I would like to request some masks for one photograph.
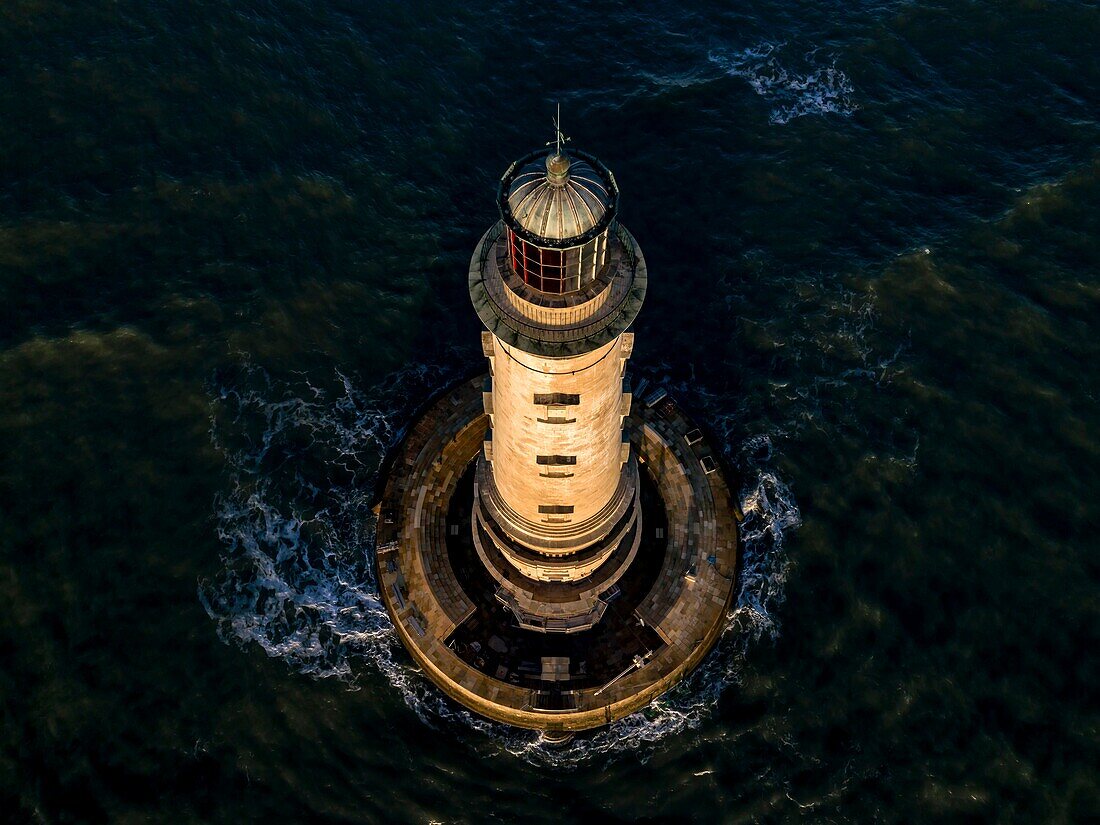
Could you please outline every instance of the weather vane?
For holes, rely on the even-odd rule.
[[[562,133],[560,126],[560,102],[557,105],[557,113],[553,121],[555,132],[555,140],[546,143],[546,145],[556,144],[556,154],[560,155],[562,151],[562,144],[571,139]]]

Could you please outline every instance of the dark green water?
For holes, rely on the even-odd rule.
[[[1100,8],[1071,0],[903,2],[596,3],[558,8],[518,3],[165,2],[8,0],[0,8],[0,817],[13,822],[1081,822],[1100,816],[1097,679],[1100,498]],[[749,514],[745,574],[729,630],[703,671],[653,709],[559,752],[470,718],[439,698],[395,648],[372,588],[368,502],[380,459],[415,405],[479,358],[478,326],[464,284],[469,254],[492,219],[495,181],[510,161],[548,139],[554,101],[575,144],[605,159],[622,186],[622,218],[644,248],[652,277],[633,358],[637,376],[662,382],[724,439]]]

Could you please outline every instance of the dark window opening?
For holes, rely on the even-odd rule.
[[[539,514],[572,514],[574,511],[574,505],[539,505]]]
[[[536,460],[538,465],[553,465],[557,466],[566,465],[576,465],[577,461],[575,456],[553,455],[539,455]]]
[[[547,393],[543,394],[534,394],[534,404],[539,405],[568,406],[579,405],[580,401],[580,394],[552,393]]]

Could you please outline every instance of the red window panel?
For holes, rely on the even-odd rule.
[[[563,270],[564,256],[562,251],[549,249],[542,252],[544,291],[560,294],[564,291],[563,278]]]
[[[524,242],[525,280],[533,285],[535,281],[541,281],[543,273],[542,268],[541,252],[540,248],[530,243]]]
[[[577,276],[576,250],[543,249],[524,240],[509,229],[509,251],[512,270],[527,284],[540,291],[556,294],[561,294],[578,289],[580,285]]]

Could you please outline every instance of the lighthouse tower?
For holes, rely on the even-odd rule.
[[[638,468],[622,430],[632,399],[623,374],[634,342],[630,328],[643,302],[646,285],[645,264],[636,241],[617,221],[618,187],[612,174],[598,159],[581,151],[565,152],[561,133],[549,149],[533,152],[512,164],[500,181],[497,200],[501,220],[484,235],[472,258],[469,283],[472,301],[486,329],[482,345],[491,369],[483,400],[490,424],[476,474],[474,529],[483,560],[514,599],[509,601],[522,623],[548,630],[583,630],[597,620],[595,600],[571,616],[566,609],[541,610],[530,596],[538,591],[528,582],[580,582],[607,562],[636,531],[640,516]],[[621,561],[629,564],[629,546]]]
[[[513,162],[499,181],[498,218],[477,243],[468,272],[469,295],[481,322],[487,373],[444,389],[417,417],[390,456],[376,507],[376,569],[380,593],[400,639],[428,678],[460,704],[497,721],[547,732],[552,739],[609,723],[637,710],[682,680],[720,636],[737,579],[738,511],[715,448],[661,385],[631,393],[624,373],[633,348],[633,326],[646,296],[647,268],[637,241],[618,221],[619,190],[612,172],[592,154],[566,148],[559,129],[554,142]]]

